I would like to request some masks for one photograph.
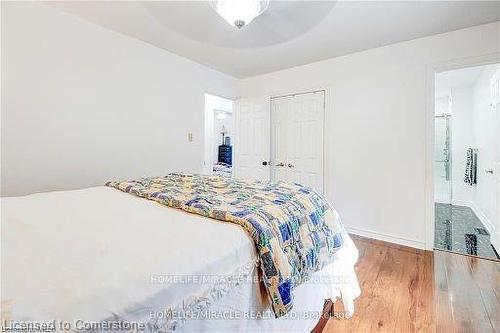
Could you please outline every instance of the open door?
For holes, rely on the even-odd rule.
[[[248,98],[235,101],[235,120],[236,134],[234,137],[234,175],[237,178],[250,179],[264,181],[269,181],[270,177],[270,103],[269,98],[260,97],[262,98]]]

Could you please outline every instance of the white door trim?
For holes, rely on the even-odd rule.
[[[450,60],[433,64],[427,66],[426,75],[426,109],[424,114],[425,118],[425,174],[426,178],[425,183],[425,246],[426,250],[434,251],[434,233],[435,223],[434,200],[434,185],[433,162],[434,136],[435,92],[435,74],[446,71],[456,69],[492,64],[500,62],[500,53],[494,53],[481,56],[455,59]]]
[[[331,140],[327,140],[327,135],[329,135],[326,125],[333,112],[333,86],[322,86],[318,87],[300,88],[292,90],[288,90],[276,91],[268,95],[269,101],[269,109],[271,110],[272,99],[283,97],[313,93],[324,91],[323,126],[323,138],[322,136],[323,144],[323,166],[322,164],[323,172],[323,194],[329,197],[329,185],[328,187],[329,176],[327,171],[330,163],[329,158],[330,144]],[[272,112],[271,115],[271,124],[270,128],[272,128]]]

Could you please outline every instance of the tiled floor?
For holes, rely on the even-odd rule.
[[[460,253],[474,255],[487,258],[500,259],[492,246],[490,242],[490,237],[483,225],[471,208],[467,207],[436,203],[435,208],[435,215],[436,219],[435,230],[435,248]]]

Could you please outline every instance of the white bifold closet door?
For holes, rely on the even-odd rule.
[[[324,193],[324,126],[325,96],[324,91],[280,97],[271,98],[271,180],[276,181],[280,180],[299,183],[311,187],[320,193]]]
[[[234,176],[238,178],[265,181],[269,181],[270,173],[269,163],[270,155],[270,119],[269,98],[261,97],[263,98],[250,98],[237,100],[235,103],[235,115],[236,135],[234,139]]]

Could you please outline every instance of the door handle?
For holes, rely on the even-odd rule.
[[[263,160],[262,165],[266,166],[270,164],[270,162],[266,161],[264,161]]]
[[[275,165],[279,167],[283,167],[286,165],[282,162],[279,163]]]
[[[295,166],[293,164],[289,163],[288,164],[287,166],[290,168],[294,168]]]
[[[485,173],[493,174],[494,173],[493,169],[485,169]]]

